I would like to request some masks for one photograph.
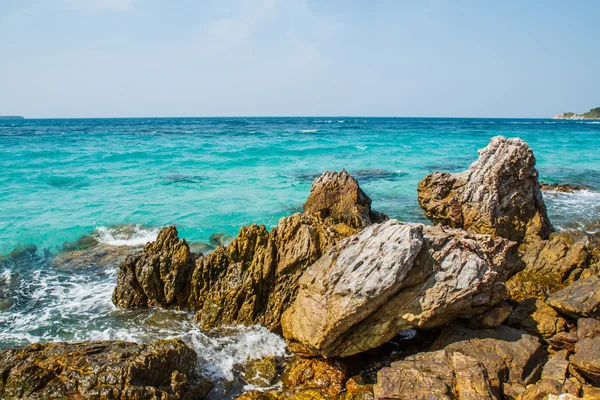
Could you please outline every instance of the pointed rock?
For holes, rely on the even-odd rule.
[[[526,236],[537,236],[545,239],[552,230],[540,190],[534,156],[528,145],[520,139],[509,139],[499,136],[491,139],[489,145],[479,151],[479,159],[465,172],[458,174],[435,172],[424,178],[418,185],[418,200],[427,217],[434,223],[468,230],[473,232],[504,237],[519,242],[523,241]]]

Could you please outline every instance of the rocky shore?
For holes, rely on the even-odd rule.
[[[286,339],[290,357],[250,360],[237,368],[247,390],[219,395],[247,399],[460,399],[467,400],[600,399],[600,234],[572,231],[553,232],[541,190],[580,190],[577,186],[541,186],[532,150],[523,140],[494,137],[467,171],[457,174],[434,172],[418,183],[418,202],[433,226],[393,220],[371,209],[371,200],[347,172],[327,172],[315,180],[302,212],[283,218],[270,232],[262,225],[245,226],[231,242],[205,254],[194,252],[173,226],[162,229],[156,241],[127,256],[121,263],[112,302],[120,308],[158,308],[193,311],[197,322],[204,330],[233,325],[262,325]],[[178,338],[143,344],[116,341],[36,344],[0,350],[0,398],[192,399],[218,396],[209,380],[198,372],[196,353]]]

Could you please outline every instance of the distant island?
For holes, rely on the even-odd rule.
[[[582,114],[577,114],[573,112],[567,112],[560,114],[556,115],[553,119],[560,119],[577,120],[596,119],[600,119],[600,107],[596,107],[598,108],[594,108],[587,112]]]
[[[12,116],[4,115],[0,115],[0,119],[24,119],[24,117],[22,116]]]

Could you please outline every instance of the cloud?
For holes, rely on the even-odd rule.
[[[134,0],[60,0],[63,6],[68,8],[77,10],[81,12],[90,13],[122,12],[129,12],[133,10]]]

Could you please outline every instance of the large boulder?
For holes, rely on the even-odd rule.
[[[242,228],[237,237],[226,246],[218,246],[213,253],[194,255],[185,240],[180,240],[174,227],[165,228],[159,234],[157,241],[146,245],[143,251],[130,256],[120,267],[117,284],[113,296],[113,303],[122,308],[147,307],[161,307],[196,311],[196,317],[202,327],[208,329],[222,325],[246,324],[245,325],[261,324],[274,331],[279,331],[281,315],[295,297],[299,278],[306,268],[340,240],[359,231],[365,227],[386,217],[370,210],[371,201],[346,171],[340,173],[328,172],[315,180],[303,214],[298,213],[280,220],[278,226],[269,231],[262,225],[251,225]]]
[[[526,267],[507,282],[510,297],[515,301],[519,302],[530,297],[536,297],[544,301],[551,294],[571,284],[577,280],[600,274],[600,233],[592,234],[581,231],[564,231],[552,234],[548,240],[533,240],[521,247],[520,251]]]
[[[521,266],[516,243],[505,239],[471,233],[460,230],[391,221],[369,227],[358,234],[342,241],[304,272],[299,284],[299,292],[291,307],[284,313],[282,321],[284,335],[291,350],[303,355],[349,356],[383,344],[403,330],[414,328],[431,328],[440,326],[460,316],[481,312],[501,301],[505,293],[503,282]]]
[[[576,319],[582,317],[600,318],[600,277],[594,276],[588,278],[579,280],[567,287],[551,295],[548,299],[548,304],[563,314]]]
[[[499,136],[491,139],[489,145],[479,151],[479,159],[470,166],[469,170],[458,174],[433,172],[418,183],[418,200],[427,217],[434,223],[457,228],[463,228],[474,232],[504,237],[520,242],[527,237],[540,237],[545,239],[552,230],[541,192],[533,153],[525,142],[517,138],[508,139]]]
[[[196,372],[197,355],[194,350],[188,347],[179,339],[157,341],[148,345],[115,341],[74,343],[55,343],[37,344],[0,350],[0,398],[7,399],[91,398],[100,399],[126,399],[130,400],[155,398],[166,399],[190,399],[203,398],[211,388],[211,384]]]
[[[523,332],[504,326],[494,329],[472,330],[458,324],[449,326],[433,346],[434,351],[416,354],[379,371],[374,389],[376,399],[502,399],[510,385],[523,387],[537,380],[540,375],[544,358],[546,354],[538,339]]]

